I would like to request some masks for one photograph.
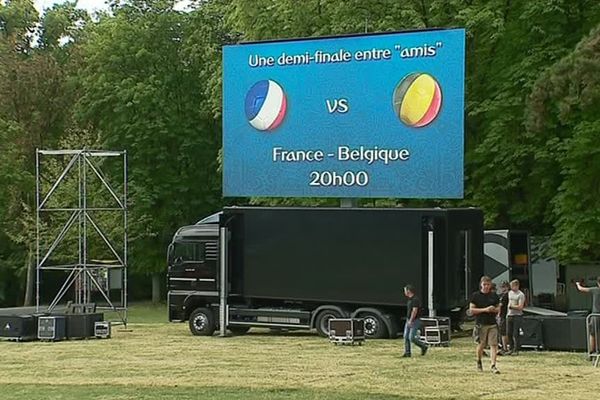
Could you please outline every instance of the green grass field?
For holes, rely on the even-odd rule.
[[[185,324],[167,324],[165,307],[138,305],[130,308],[128,329],[113,328],[113,338],[106,340],[76,340],[52,343],[44,342],[0,342],[0,400],[27,399],[58,399],[62,400],[109,399],[313,399],[407,399],[428,398],[451,399],[593,399],[600,390],[600,368],[594,369],[581,353],[539,352],[524,352],[517,357],[501,357],[498,364],[501,374],[479,373],[475,370],[474,346],[469,338],[454,339],[449,348],[434,348],[424,357],[402,358],[403,340],[371,340],[360,346],[334,346],[325,339],[303,332],[274,335],[265,330],[251,330],[246,336],[228,337],[193,337]]]

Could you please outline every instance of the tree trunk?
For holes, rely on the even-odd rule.
[[[26,285],[26,289],[24,301],[24,306],[34,306],[34,297],[36,278],[36,266],[34,262],[33,246],[30,244],[28,251],[25,266],[27,270]]]
[[[152,302],[153,304],[157,304],[161,302],[161,283],[160,274],[156,273],[152,275]]]

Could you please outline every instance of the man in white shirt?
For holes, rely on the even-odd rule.
[[[508,354],[517,355],[520,349],[520,332],[522,328],[523,313],[523,309],[525,305],[525,295],[520,289],[520,282],[516,279],[510,282],[511,289],[508,294],[507,328],[507,333],[512,343],[510,352]]]

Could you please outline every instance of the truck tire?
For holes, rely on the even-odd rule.
[[[216,328],[215,320],[213,313],[210,309],[206,308],[196,308],[190,315],[189,320],[189,324],[190,330],[193,335],[200,336],[212,336]]]
[[[247,333],[249,331],[250,327],[246,326],[230,326],[229,329],[232,333],[234,335],[243,335]]]
[[[318,334],[323,337],[329,337],[329,330],[328,323],[330,319],[341,318],[343,317],[338,310],[331,309],[325,309],[320,311],[315,320],[315,328]]]
[[[371,312],[363,312],[357,317],[364,319],[364,324],[365,334],[368,338],[375,339],[382,339],[388,337],[388,333],[387,328],[384,322],[380,316],[375,313]]]

